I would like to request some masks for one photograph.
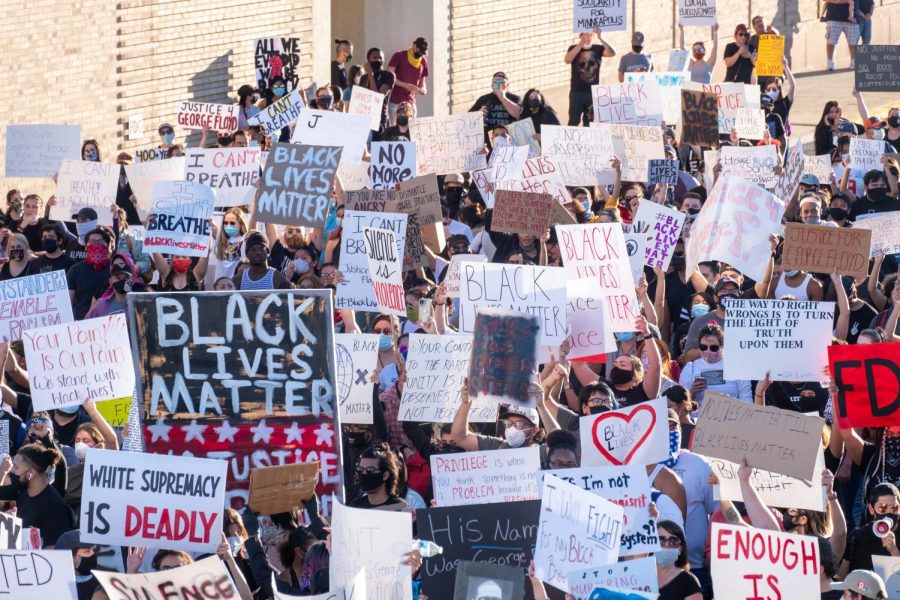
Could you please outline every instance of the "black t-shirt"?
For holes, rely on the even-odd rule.
[[[853,222],[859,215],[866,214],[891,212],[900,210],[900,202],[897,198],[886,195],[883,200],[876,202],[872,201],[867,194],[858,198],[851,206],[849,218]]]
[[[775,102],[773,108],[773,113],[781,117],[783,123],[787,125],[790,112],[793,102],[791,98],[780,97]]]
[[[25,235],[26,239],[28,240],[29,246],[32,252],[42,251],[41,238],[41,231],[43,227],[47,222],[44,218],[39,218],[35,223],[22,227],[18,224],[17,230]]]
[[[872,320],[877,316],[877,312],[870,305],[863,303],[858,309],[850,311],[848,332],[846,340],[849,344],[854,344],[858,341],[859,334],[862,330],[868,328]]]
[[[124,170],[124,166],[121,166],[116,198],[116,205],[121,208],[126,212],[126,220],[128,225],[133,225],[138,226],[143,225],[135,204],[129,199],[133,193]]]
[[[740,57],[732,66],[728,67],[726,73],[724,82],[741,82],[747,84],[751,83],[754,66],[750,58]],[[726,45],[724,52],[724,58],[728,58],[736,54],[739,54],[743,49],[733,42]]]
[[[818,382],[809,382],[795,383],[784,381],[776,381],[767,389],[765,396],[766,406],[773,406],[781,409],[807,413],[815,411],[822,415],[829,396],[828,390],[823,388]],[[814,396],[809,396],[808,391],[813,392]],[[806,396],[801,394],[807,392]]]
[[[53,546],[61,535],[65,532],[74,529],[74,519],[71,509],[52,485],[48,485],[42,492],[31,498],[24,490],[17,493],[13,486],[0,486],[0,500],[16,500],[17,516],[23,520],[23,527],[36,527],[40,530],[43,546]]]
[[[30,274],[41,274],[59,270],[66,271],[78,262],[72,258],[64,251],[61,255],[55,258],[49,258],[46,255],[35,259],[31,262],[29,268]]]
[[[636,386],[625,391],[621,391],[615,388],[612,388],[621,407],[629,407],[645,401],[650,400],[650,398],[646,393],[642,382]]]
[[[884,548],[882,540],[875,535],[872,529],[871,523],[866,523],[860,527],[850,532],[842,559],[848,561],[850,571],[860,569],[873,570],[872,556],[890,556],[889,552]]]
[[[67,281],[69,290],[75,292],[75,298],[73,304],[73,315],[76,320],[81,320],[90,309],[93,299],[109,286],[109,264],[98,271],[85,261],[80,261],[71,267],[67,273]]]
[[[481,111],[482,107],[487,107],[487,113],[484,117],[484,125],[486,133],[497,126],[504,126],[514,121],[513,116],[508,112],[500,99],[493,92],[479,97],[469,110],[469,112]],[[508,100],[516,104],[520,104],[520,97],[514,94],[507,93]]]
[[[531,113],[527,108],[523,108],[522,113],[522,118],[530,118],[535,129],[535,133],[539,134],[541,130],[541,125],[561,125],[561,122],[555,112],[548,110],[546,107],[537,113]]]
[[[687,571],[682,571],[668,583],[660,588],[659,593],[658,600],[683,600],[693,594],[702,594],[702,589],[696,576]]]
[[[570,87],[571,91],[584,92],[591,92],[591,86],[599,84],[599,78],[601,63],[605,50],[605,46],[598,44],[594,44],[589,48],[583,48],[576,56],[571,65],[571,76]],[[571,51],[577,45],[570,45],[567,51]]]
[[[895,153],[900,153],[900,137],[892,140],[886,137],[884,141],[888,144],[893,148]]]
[[[345,64],[340,64],[335,60],[331,60],[331,84],[334,85],[340,86],[342,90],[348,88],[348,73]]]
[[[84,261],[87,255],[86,248],[83,244],[79,243],[77,239],[70,239],[64,243],[64,250],[67,255],[72,258],[75,262]]]
[[[294,252],[286,248],[282,243],[280,239],[277,239],[274,243],[268,259],[268,264],[277,270],[283,272],[294,258]]]
[[[826,4],[826,21],[834,21],[849,22],[850,13],[849,4]]]
[[[831,591],[821,592],[821,600],[842,600],[844,592],[837,590],[829,590]]]
[[[400,131],[399,127],[395,125],[389,127],[378,137],[378,141],[411,141],[410,132],[407,128],[406,132]]]
[[[4,263],[0,269],[0,281],[6,281],[12,279],[18,278],[25,277],[32,274],[31,269],[31,263],[26,264],[25,268],[17,275],[13,274],[10,268],[10,263]]]

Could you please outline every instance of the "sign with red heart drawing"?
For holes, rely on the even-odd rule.
[[[659,398],[626,408],[580,418],[580,436],[582,452],[582,466],[651,465],[666,459],[669,453],[668,415],[666,398]]]

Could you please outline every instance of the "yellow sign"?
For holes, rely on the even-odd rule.
[[[756,66],[756,72],[758,77],[764,77],[783,76],[784,70],[784,66],[782,60],[784,55],[785,37],[780,35],[774,35],[767,34],[759,36],[758,52]]]
[[[132,398],[132,396],[125,397],[106,401],[97,402],[96,407],[100,413],[109,423],[113,427],[123,427],[127,424]]]

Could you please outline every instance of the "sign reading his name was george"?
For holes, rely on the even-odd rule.
[[[566,274],[562,269],[542,266],[464,263],[461,267],[462,273],[460,281],[460,332],[473,333],[477,310],[485,308],[498,308],[537,316],[541,327],[539,346],[558,347],[568,335],[568,321],[566,311]]]
[[[10,514],[0,513],[0,550],[14,549],[18,549],[22,547],[22,519]],[[6,445],[0,444],[0,453],[8,454],[9,443],[8,436],[8,429],[9,421],[5,420],[1,423],[6,426]],[[540,470],[539,463],[535,470]],[[533,498],[537,497],[536,490]],[[538,455],[535,455],[536,460]]]
[[[708,26],[716,24],[716,0],[678,0],[678,21],[683,27],[694,26]]]
[[[254,40],[254,60],[257,84],[260,90],[272,89],[271,80],[277,78],[282,78],[285,82],[285,89],[289,92],[299,87],[300,68],[299,70],[301,48],[299,38],[273,37]]]
[[[733,176],[742,178],[767,188],[773,188],[776,182],[775,167],[779,165],[777,150],[773,144],[764,146],[748,147],[724,146],[719,150],[719,156],[722,167],[722,176]]]
[[[251,467],[317,461],[321,463],[320,497],[340,483],[334,427],[334,361],[331,293],[324,290],[130,294],[131,332],[147,451],[182,454],[188,451],[194,456],[228,460],[228,496],[238,508],[245,501]]]
[[[663,119],[663,104],[659,86],[655,79],[646,79],[640,82],[603,84],[591,86],[595,123],[610,123],[646,126],[659,126]]]
[[[656,551],[660,548],[656,528],[656,520],[650,515],[651,493],[651,485],[644,466],[620,466],[618,467],[605,467],[561,469],[545,471],[544,475],[552,475],[594,494],[622,507],[624,511],[624,525],[621,532],[619,556],[626,556]]]
[[[536,544],[540,505],[539,500],[529,501],[421,509],[417,511],[416,527],[420,539],[432,540],[443,548],[443,553],[424,560],[421,572],[423,593],[431,600],[453,600],[453,586],[458,562],[470,560],[494,563],[520,568],[524,572],[532,559],[533,549]]]
[[[540,469],[539,447],[533,447],[448,454],[432,454],[430,461],[434,496],[439,506],[454,506],[510,502],[535,499],[539,498],[535,475]]]
[[[370,132],[369,125],[369,117],[338,112],[313,109],[306,109],[301,117],[297,119],[290,140],[292,144],[327,147],[337,145],[343,149],[338,158],[339,163],[359,164],[362,160]]]
[[[109,207],[115,203],[119,180],[120,166],[116,164],[107,164],[98,162],[75,160],[63,160],[58,173],[56,192],[57,204],[51,207],[50,218],[54,220],[69,221],[83,208],[91,208],[97,211],[100,224],[112,226],[112,218]]]
[[[661,183],[669,185],[675,185],[678,180],[679,162],[676,160],[662,159],[651,159],[648,163],[648,184],[652,184]]]
[[[600,283],[603,297],[606,301],[613,332],[634,331],[634,322],[639,313],[630,266],[622,230],[618,224],[558,225],[557,230],[561,256],[566,275],[570,278],[595,280]]]
[[[870,140],[853,137],[850,140],[850,169],[866,172],[870,170],[883,170],[881,159],[885,151],[885,146],[882,140]]]
[[[336,373],[336,389],[339,406],[340,422],[344,424],[373,424],[373,400],[372,393],[374,385],[372,375],[377,367],[379,334],[351,334],[341,333],[335,335]]]
[[[820,568],[819,545],[815,537],[712,522],[711,541],[711,568],[715,600],[743,600],[756,597],[781,598],[814,598],[820,596]]]
[[[605,31],[626,31],[628,2],[624,0],[574,0],[573,15],[573,29],[574,33],[593,32],[596,28]]]
[[[828,350],[830,371],[838,391],[834,413],[841,427],[884,427],[900,425],[900,342],[864,345],[830,346]]]
[[[370,271],[364,231],[369,228],[376,228],[393,231],[395,237],[396,251],[398,257],[404,256],[404,252],[407,223],[407,215],[403,213],[382,213],[346,210],[343,218],[340,253],[340,269],[345,279],[337,286],[336,301],[337,308],[358,310],[366,312],[382,312],[375,292],[372,273]]]
[[[570,337],[568,338],[570,349],[568,356],[570,360],[584,359],[616,350],[615,340],[609,321],[607,303],[603,300],[598,281],[573,279],[567,282],[567,307],[570,324]]]
[[[468,374],[473,340],[472,335],[435,335],[420,333],[411,333],[409,337],[409,351],[406,363],[407,379],[402,394],[398,417],[398,421],[452,423],[460,405],[462,384]],[[472,398],[469,414],[469,422],[496,422],[498,404],[480,398]]]
[[[521,192],[506,190],[498,190],[495,195],[495,203],[490,228],[493,232],[515,233],[537,237],[541,236],[549,228],[553,202],[553,197],[549,194]]]
[[[94,575],[111,600],[120,600],[124,598],[140,598],[144,600],[160,600],[196,598],[203,598],[207,600],[224,600],[239,597],[239,593],[234,584],[224,563],[216,556],[211,556],[177,568],[148,573],[123,574],[112,571],[95,570]]]
[[[820,446],[823,420],[818,417],[807,416],[798,412],[746,403],[713,391],[706,391],[692,439],[692,452],[713,458],[722,458],[739,464],[744,457],[750,466],[763,469],[809,481],[819,475],[814,472],[817,452]]]
[[[622,171],[622,179],[626,181],[646,181],[648,177],[648,164],[651,159],[665,159],[665,153],[662,135],[660,128],[631,125],[605,124],[592,124],[593,127],[610,129],[616,157],[620,158]],[[606,179],[613,171],[606,171],[598,177],[597,183],[604,185],[613,184],[612,180]]]
[[[304,109],[305,105],[298,89],[295,89],[280,99],[270,104],[255,115],[248,119],[248,124],[261,126],[267,134],[272,135],[287,127],[300,116]]]
[[[681,121],[681,143],[716,149],[719,145],[718,114],[717,96],[713,93],[706,93],[698,91],[682,90],[681,95],[682,106]]]
[[[412,516],[406,512],[379,511],[377,519],[373,519],[371,510],[347,507],[335,501],[331,529],[333,551],[329,567],[330,589],[338,589],[351,583],[362,565],[366,568],[366,600],[412,600],[411,567],[402,564],[405,555],[412,547]]]
[[[72,552],[68,550],[0,550],[0,598],[44,598],[56,600],[78,600],[79,596],[77,591],[72,556]]]
[[[758,37],[758,54],[755,67],[757,75],[761,77],[781,77],[784,73],[784,66],[783,62],[785,43],[785,36],[781,35],[763,34]]]
[[[855,70],[855,88],[861,91],[879,91],[883,92],[900,91],[900,45],[867,45],[856,55]]]
[[[541,129],[541,146],[544,154],[552,158],[559,170],[566,185],[581,186],[594,186],[597,182],[597,173],[611,168],[610,162],[614,157],[614,148],[610,130],[606,128],[565,127],[561,126],[543,125]]]
[[[137,200],[137,207],[143,218],[150,212],[153,191],[155,183],[161,181],[176,181],[185,179],[186,167],[186,157],[173,157],[169,159],[135,163],[125,166],[125,172],[133,193]]]
[[[238,126],[239,106],[191,101],[181,101],[177,110],[177,122],[180,126],[190,129],[200,129],[207,128],[214,131],[235,131]]]
[[[58,173],[64,160],[78,161],[81,157],[81,125],[6,125],[5,177],[45,178],[50,177]]]
[[[226,461],[157,454],[144,454],[139,462],[127,453],[100,449],[90,449],[85,460],[80,529],[82,541],[102,544],[176,549],[200,552],[213,552],[221,541],[222,517],[225,495]]]
[[[619,555],[620,536],[624,525],[624,511],[621,507],[579,487],[549,474],[544,474],[541,492],[541,504],[536,547],[534,551],[535,576],[543,581],[561,589],[566,589],[568,572],[577,568],[596,567],[616,562]]]
[[[745,275],[757,281],[764,279],[771,251],[769,234],[780,225],[784,210],[784,204],[772,194],[746,180],[735,177],[722,176],[716,182],[708,199],[691,228],[691,234],[686,245],[687,272],[692,272],[700,261],[718,260],[733,266]]]
[[[375,297],[379,312],[402,316],[406,316],[406,308],[402,277],[402,269],[403,255],[399,250],[394,233],[389,230],[368,227],[363,230],[363,235],[368,262],[369,272]]]
[[[351,98],[348,113],[354,115],[367,116],[370,120],[370,129],[373,131],[378,131],[380,127],[384,103],[384,94],[379,93],[362,86],[354,85],[351,92]]]
[[[330,203],[330,196],[335,175],[342,153],[342,148],[338,146],[316,146],[275,143],[271,149],[261,177],[262,183],[256,202],[257,218],[266,223],[320,227],[324,225]]]
[[[26,330],[52,326],[72,322],[73,318],[72,307],[65,272],[60,270],[41,274],[0,281],[0,341],[11,342],[20,340]]]
[[[568,593],[578,600],[592,598],[600,590],[616,589],[645,592],[658,595],[658,583],[656,561],[653,556],[641,558],[628,560],[595,568],[570,571],[567,577],[568,581]],[[636,600],[629,597],[628,600]]]
[[[871,257],[875,256],[880,252],[887,255],[900,253],[900,210],[886,213],[874,213],[870,215],[859,215],[854,223],[855,228],[871,231]]]
[[[655,269],[667,270],[685,220],[685,213],[675,210],[654,202],[641,201],[632,224],[632,232],[646,234],[645,257],[645,264]]]
[[[371,146],[371,160],[369,169],[370,181],[373,189],[394,188],[398,183],[417,177],[417,158],[415,142],[408,142],[396,141],[394,142],[373,142]]]
[[[823,371],[828,365],[827,349],[831,344],[835,302],[791,301],[774,300],[731,300],[726,308],[725,327],[729,333],[725,340],[725,353],[728,357],[724,369],[724,379],[729,380],[751,380],[768,371],[772,381],[816,381],[821,379]]]
[[[667,417],[667,405],[664,397],[630,407],[606,412],[595,416],[579,418],[579,424],[582,453],[581,466],[617,466],[628,465],[643,466],[657,463],[667,458],[669,454],[669,441]]]
[[[529,395],[533,372],[537,369],[537,353],[540,324],[537,316],[496,309],[480,309],[476,313],[473,340],[472,355],[469,366],[468,391],[470,399],[481,398],[491,402],[534,406],[534,398]]]
[[[420,227],[442,222],[441,200],[436,176],[432,174],[428,174],[406,180],[398,184],[392,207],[392,212],[402,212],[411,215],[416,214]]]
[[[28,365],[28,376],[35,410],[48,410],[79,405],[88,400],[100,401],[129,396],[133,393],[135,383],[131,350],[129,345],[127,324],[123,313],[24,331],[22,340]]]
[[[186,168],[184,179],[206,185],[216,190],[216,207],[227,207],[252,204],[256,184],[259,177],[260,163],[260,148],[246,148],[213,148],[209,149],[193,148],[186,149]]]
[[[423,174],[432,173],[440,175],[470,171],[470,157],[484,147],[484,128],[483,115],[479,112],[455,115],[420,118],[413,119],[409,125],[412,142],[416,142],[418,173]]]
[[[215,202],[215,191],[207,185],[189,181],[162,181],[154,184],[151,212],[155,217],[148,222],[146,234],[143,241],[144,251],[185,256],[207,257],[210,241],[210,220],[213,214]]]

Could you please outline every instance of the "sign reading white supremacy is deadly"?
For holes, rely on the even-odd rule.
[[[533,500],[539,498],[535,473],[540,472],[540,452],[537,446],[532,447],[447,454],[433,454],[430,459],[434,496],[439,506],[453,506]]]
[[[772,381],[817,381],[823,377],[823,371],[828,365],[827,347],[831,345],[835,302],[769,300],[730,300],[726,308],[725,325],[728,332],[725,341],[725,352],[729,359],[725,362],[724,377],[728,380],[747,380],[758,379],[761,373],[769,372]]]
[[[156,217],[149,221],[143,242],[145,252],[154,252],[185,256],[204,256],[208,254],[210,239],[210,224],[215,202],[215,192],[209,186],[189,181],[161,181],[154,185],[151,213]]]
[[[91,208],[97,211],[99,224],[112,226],[112,216],[108,207],[115,204],[121,166],[114,164],[106,164],[92,161],[64,160],[61,164],[57,181],[56,204],[51,207],[51,218],[55,220],[71,221],[81,208]]]
[[[208,186],[216,191],[215,202],[217,207],[227,207],[252,204],[256,183],[259,178],[260,162],[260,148],[186,148],[186,167],[184,179]]]
[[[206,600],[225,600],[239,597],[239,593],[234,584],[222,560],[214,555],[177,568],[148,573],[127,574],[98,570],[92,572],[111,599],[116,600],[123,598],[139,598],[143,600],[161,600],[199,598]]]
[[[128,453],[90,448],[85,461],[80,530],[82,541],[101,544],[175,549],[200,552],[214,552],[221,541],[222,517],[225,498],[226,461],[172,455],[144,454],[139,462]]]
[[[392,231],[395,235],[398,256],[403,256],[406,238],[407,220],[408,216],[404,213],[385,213],[365,211],[354,211],[346,210],[343,219],[340,252],[340,268],[345,280],[338,285],[336,296],[336,308],[358,310],[370,312],[380,312],[369,268],[369,263],[364,236],[364,229],[373,227]]]
[[[26,330],[73,322],[72,308],[65,271],[60,270],[45,273],[0,281],[0,341],[19,341]]]

